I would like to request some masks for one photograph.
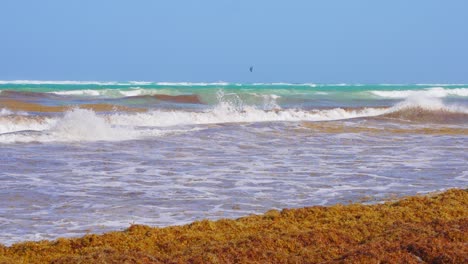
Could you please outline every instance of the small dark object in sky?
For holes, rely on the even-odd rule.
[[[253,66],[252,66],[249,68],[250,72],[253,72]]]

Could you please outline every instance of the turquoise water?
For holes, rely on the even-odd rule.
[[[390,106],[397,101],[406,98],[412,94],[420,94],[452,101],[457,101],[465,104],[465,99],[468,94],[468,85],[460,84],[372,84],[368,85],[360,84],[290,84],[286,83],[264,84],[212,83],[164,83],[142,82],[62,82],[0,81],[0,90],[6,90],[45,93],[56,93],[63,95],[75,96],[75,100],[85,99],[90,100],[101,100],[157,94],[180,95],[193,94],[199,96],[203,103],[211,105],[219,103],[219,92],[232,96],[236,96],[245,104],[262,106],[269,99],[265,96],[274,96],[280,106],[292,108],[331,107],[354,107],[377,106],[381,105]],[[115,101],[116,104],[131,104],[135,105],[147,103],[143,100],[132,100],[134,101],[119,102]]]
[[[146,82],[69,82],[65,81],[61,82],[31,81],[0,81],[0,90],[11,90],[41,92],[68,91],[93,90],[109,96],[119,96],[118,91],[132,91],[140,89],[160,91],[164,91],[173,94],[189,93],[204,94],[208,93],[214,89],[222,89],[229,92],[262,93],[273,91],[283,95],[289,95],[306,94],[311,96],[316,95],[324,95],[321,93],[330,93],[336,95],[346,93],[347,96],[352,95],[364,98],[368,97],[377,99],[379,97],[369,92],[372,91],[387,91],[426,90],[441,87],[445,89],[462,89],[465,91],[460,93],[466,96],[468,84],[306,84],[272,83],[247,84],[235,83],[168,83]],[[114,90],[114,93],[110,91],[105,90]]]
[[[429,84],[425,85],[366,85],[268,84],[108,82],[62,82],[0,81],[0,230],[0,243],[7,244],[25,240],[51,239],[124,229],[132,223],[160,226],[183,224],[202,219],[234,218],[275,209],[354,202],[363,199],[378,202],[390,197],[424,193],[456,187],[467,188],[468,177],[468,85]]]

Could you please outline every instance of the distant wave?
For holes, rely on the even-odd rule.
[[[106,90],[95,90],[88,89],[84,90],[78,90],[60,91],[51,92],[49,93],[60,95],[75,95],[92,96],[99,96],[103,94],[103,92],[108,91]]]
[[[0,85],[4,84],[23,85],[31,84],[32,85],[94,85],[103,86],[126,85],[146,85],[159,84],[155,82],[141,81],[116,82],[118,81],[72,81],[67,80],[63,81],[41,80],[0,80]]]
[[[428,83],[430,84],[426,84],[420,83],[422,84],[414,84],[417,86],[464,86],[468,84],[458,83],[439,83],[435,84],[435,83],[432,84]]]
[[[160,95],[176,97],[174,96],[190,96],[186,94],[181,94],[177,91],[165,89],[146,89],[139,87],[131,87],[127,90],[113,89],[104,89],[96,90],[90,89],[78,90],[58,91],[48,92],[49,94],[53,94],[67,96],[73,96],[96,97],[102,97],[117,98],[124,97],[133,98],[147,96],[156,96]]]
[[[50,81],[28,80],[12,80],[10,81],[6,80],[2,80],[1,79],[0,84],[15,84],[20,85],[24,84],[41,85],[47,84],[52,85],[118,85],[120,84],[125,85],[130,84],[130,82],[126,83],[115,82],[111,82],[89,81]]]
[[[161,82],[157,82],[154,84],[162,86],[220,86],[235,85],[235,83],[221,82],[212,82],[214,83],[206,82],[208,83],[202,82]]]
[[[437,87],[428,88],[423,90],[406,90],[380,91],[374,90],[376,91],[370,91],[371,94],[381,97],[388,98],[393,98],[397,99],[406,98],[412,96],[419,95],[432,97],[436,97],[440,98],[450,96],[460,96],[464,97],[468,96],[468,88],[449,88]]]
[[[34,85],[94,85],[102,86],[135,85],[148,86],[146,85],[168,86],[227,86],[231,85],[236,86],[250,85],[255,86],[307,86],[311,87],[344,86],[394,86],[398,87],[403,86],[433,86],[437,87],[458,86],[463,86],[468,84],[443,83],[437,84],[430,84],[388,83],[384,83],[380,84],[376,83],[371,84],[359,83],[316,83],[308,82],[300,83],[278,82],[267,82],[245,83],[228,82],[224,81],[210,82],[181,82],[149,81],[87,81],[65,80],[0,80],[0,85],[10,84],[17,85],[25,85],[29,84]]]
[[[223,82],[160,82],[138,81],[119,82],[117,81],[70,81],[67,80],[63,81],[41,80],[0,80],[0,85],[5,84],[25,85],[29,84],[34,85],[87,85],[112,86],[117,85],[147,85],[170,86],[223,86],[230,85],[233,83]]]
[[[95,97],[99,96],[108,97],[127,97],[145,95],[152,95],[167,91],[159,89],[146,89],[139,87],[129,87],[129,89],[122,90],[120,89],[94,89],[72,90],[65,90],[48,92],[51,94],[63,95],[84,96],[88,96]]]

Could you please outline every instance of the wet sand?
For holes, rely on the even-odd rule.
[[[263,215],[254,215],[233,220],[201,221],[183,226],[175,226],[164,228],[154,228],[135,224],[123,232],[113,232],[102,235],[87,235],[81,238],[19,243],[9,247],[0,246],[0,263],[164,263],[416,263],[468,263],[468,209],[468,191],[453,189],[437,195],[416,196],[383,204],[371,205],[354,204],[325,207],[318,206],[298,209],[271,210]]]

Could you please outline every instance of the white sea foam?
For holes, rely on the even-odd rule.
[[[1,110],[0,108],[0,116],[6,116],[10,115],[21,116],[29,116],[29,113],[24,111],[12,111],[6,108],[2,108]]]
[[[97,116],[92,110],[78,109],[66,112],[64,116],[60,118],[43,119],[27,119],[0,121],[0,132],[5,134],[0,135],[0,142],[8,143],[15,142],[28,142],[35,141],[39,142],[60,141],[89,141],[106,140],[131,139],[132,134],[118,128],[113,128],[103,117]],[[43,133],[31,133],[31,131],[41,132]]]
[[[386,109],[374,108],[368,108],[360,110],[347,110],[339,108],[323,110],[316,110],[308,111],[295,109],[273,110],[266,111],[252,106],[244,106],[240,107],[229,103],[221,103],[212,109],[204,112],[174,111],[164,111],[156,110],[145,113],[135,113],[130,114],[126,113],[114,114],[108,117],[112,124],[127,126],[142,126],[165,127],[183,125],[197,125],[212,124],[233,123],[266,122],[289,121],[322,121],[346,119],[359,117],[380,115],[386,112]]]
[[[260,83],[260,85],[272,85],[283,86],[287,86],[294,85],[294,84],[282,82],[277,82],[275,83]]]
[[[75,81],[67,80],[63,81],[41,80],[0,80],[0,84],[10,84],[25,85],[29,84],[34,85],[42,85],[46,84],[53,85],[97,85],[101,86],[112,85],[148,85],[173,86],[221,86],[230,85],[231,83],[221,81],[217,82],[160,82],[138,81],[119,82],[115,81]]]
[[[268,83],[258,82],[260,83],[255,83],[247,84],[245,85],[262,86],[269,86],[267,85],[276,86],[300,86],[317,87],[318,85],[319,84],[311,83],[294,83],[278,82]],[[242,85],[241,83],[240,85]]]
[[[10,115],[14,113],[13,112],[5,108],[1,108],[3,109],[0,109],[0,116]]]
[[[414,108],[416,107],[425,109],[435,111],[439,110],[452,112],[457,113],[464,113],[468,114],[468,108],[464,106],[455,104],[445,104],[440,98],[432,97],[428,96],[424,94],[413,94],[403,101],[397,104],[388,110],[390,112],[402,110],[403,109]]]
[[[96,97],[98,96],[111,97],[134,96],[136,96],[146,94],[150,94],[154,91],[153,90],[141,89],[138,87],[137,88],[133,87],[131,88],[133,89],[129,90],[110,89],[92,90],[93,89],[77,90],[60,91],[48,92],[50,93],[60,95],[86,96]]]
[[[48,92],[52,94],[63,95],[75,96],[92,97],[100,97],[98,96],[105,97],[127,97],[145,95],[163,94],[174,95],[178,95],[177,91],[170,90],[164,89],[146,89],[139,87],[130,87],[130,89],[120,90],[122,89],[100,89],[96,90],[90,89],[78,90],[58,91]]]
[[[193,128],[183,129],[177,128],[169,130],[163,130],[155,128],[141,128],[139,124],[131,125],[120,125],[112,121],[114,115],[98,115],[94,111],[85,109],[74,109],[65,113],[62,117],[48,118],[0,118],[0,143],[29,142],[64,142],[87,141],[119,141],[137,139],[148,137],[155,137],[173,133],[181,133],[194,130]]]
[[[41,119],[35,118],[31,118],[23,117],[25,118],[5,117],[0,117],[0,134],[16,132],[21,131],[40,131],[48,129],[55,124],[57,120],[53,118],[47,118]]]
[[[119,127],[113,127],[104,117],[96,115],[92,110],[79,109],[75,109],[65,113],[64,117],[59,120],[50,130],[54,137],[59,139],[59,141],[94,141],[105,140],[109,141],[134,139],[134,135],[133,130]]]
[[[439,83],[437,84],[414,84],[417,86],[464,86],[468,84],[457,83],[459,84],[455,83]]]
[[[130,83],[120,82],[115,82],[109,81],[111,82],[90,81],[52,81],[44,80],[46,81],[38,80],[0,80],[0,84],[16,84],[21,85],[25,84],[38,85],[42,85],[46,84],[53,85],[127,85]]]
[[[255,106],[245,105],[236,94],[226,94],[220,90],[218,94],[219,103],[212,108],[203,111],[175,110],[154,110],[142,113],[119,112],[110,114],[97,114],[91,110],[77,109],[66,112],[62,117],[38,118],[30,117],[20,118],[0,117],[0,142],[24,142],[37,141],[41,142],[58,141],[115,141],[128,140],[159,136],[169,133],[181,132],[189,130],[194,126],[202,129],[202,125],[230,123],[285,122],[312,121],[327,121],[376,116],[409,108],[419,107],[429,110],[442,110],[468,114],[468,109],[463,106],[445,104],[438,98],[417,95],[408,97],[405,101],[401,102],[390,108],[368,108],[351,110],[342,108],[309,110],[293,109],[281,109],[276,103],[277,96],[271,95],[265,95],[265,106],[261,109]],[[11,132],[32,131],[41,131],[41,133],[13,133]]]
[[[251,106],[245,106],[241,109],[229,103],[221,103],[212,109],[202,112],[176,111],[153,111],[145,113],[117,113],[105,115],[99,115],[90,110],[78,109],[66,112],[63,117],[40,119],[12,119],[0,120],[0,142],[6,143],[17,142],[84,141],[117,141],[159,136],[169,133],[182,132],[192,128],[182,129],[174,126],[200,125],[211,124],[255,122],[288,121],[319,121],[343,119],[364,116],[378,115],[384,111],[380,109],[369,109],[350,111],[338,108],[337,109],[308,111],[288,109],[267,111]],[[174,129],[162,130],[157,128],[174,127]],[[38,131],[42,133],[32,133],[28,131]]]
[[[149,85],[153,84],[153,82],[143,81],[130,81],[129,84],[134,85]]]
[[[449,88],[437,87],[428,88],[423,90],[406,90],[396,91],[398,90],[390,91],[370,91],[371,94],[381,97],[388,98],[407,98],[411,96],[424,96],[441,98],[449,96],[457,96],[464,97],[468,96],[468,88]]]
[[[75,90],[63,91],[59,91],[51,92],[51,93],[59,95],[75,95],[94,96],[99,96],[103,93],[98,90],[92,90],[88,89],[86,90]]]
[[[214,82],[210,83],[200,82],[157,82],[156,85],[165,86],[223,86],[230,85],[230,83],[224,82]]]
[[[138,86],[137,88],[133,88],[132,90],[119,91],[120,94],[126,97],[137,96],[147,94],[151,94],[152,92],[152,90],[150,90],[140,89]]]

